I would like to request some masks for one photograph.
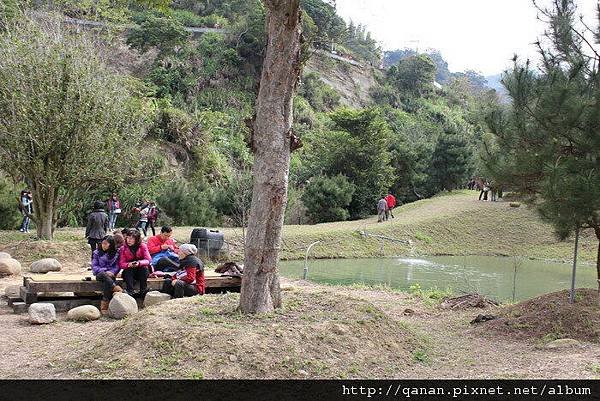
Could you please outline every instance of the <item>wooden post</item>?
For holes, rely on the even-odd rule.
[[[577,225],[575,232],[575,243],[574,250],[573,265],[572,272],[571,287],[570,292],[569,303],[573,304],[575,300],[575,293],[576,273],[576,269],[578,249],[579,235],[580,231],[579,230],[579,225]]]

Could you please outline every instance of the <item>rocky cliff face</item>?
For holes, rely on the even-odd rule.
[[[357,63],[352,64],[345,62],[333,59],[321,53],[314,53],[306,64],[304,69],[305,73],[313,72],[319,74],[321,80],[326,84],[334,88],[341,95],[341,103],[346,106],[356,108],[367,107],[371,102],[369,95],[369,91],[376,83],[375,77],[376,71],[373,67],[361,65]]]

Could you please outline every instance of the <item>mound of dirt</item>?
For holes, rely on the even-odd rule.
[[[10,253],[12,257],[20,261],[24,268],[24,271],[28,271],[31,263],[40,259],[47,258],[54,258],[60,261],[63,266],[62,271],[68,272],[81,270],[82,266],[86,266],[90,259],[90,248],[83,240],[79,241],[71,241],[57,242],[37,240],[28,238],[2,246],[1,250]]]
[[[569,291],[565,290],[548,294],[513,305],[498,310],[498,319],[487,322],[481,325],[480,329],[493,331],[521,339],[542,339],[551,340],[561,338],[569,338],[600,343],[600,300],[597,290],[589,289],[577,289],[575,304],[569,304]]]
[[[294,290],[285,291],[283,309],[267,315],[245,316],[236,311],[240,294],[210,295],[169,301],[146,309],[124,320],[103,328],[88,342],[79,344],[76,354],[59,356],[61,360],[72,361],[68,369],[89,373],[90,377],[197,378],[225,379],[246,378],[330,378],[393,377],[414,362],[413,353],[423,348],[422,340],[405,326],[390,318],[369,302],[344,296],[325,290],[310,294]]]

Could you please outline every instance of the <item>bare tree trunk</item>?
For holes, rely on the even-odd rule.
[[[43,239],[52,240],[56,222],[56,217],[57,213],[56,206],[56,193],[52,187],[48,188],[38,186],[33,188],[33,196],[34,200],[33,204],[37,235],[38,239]]]
[[[599,241],[598,249],[597,254],[597,262],[596,266],[597,272],[597,277],[598,293],[600,297],[600,227],[594,227],[594,229],[596,236]]]
[[[257,101],[252,146],[255,152],[253,171],[254,180],[252,201],[246,236],[244,276],[241,289],[240,308],[243,313],[263,313],[271,311],[281,305],[278,269],[279,252],[287,195],[290,154],[292,115],[292,101],[301,68],[300,61],[300,17],[299,0],[263,0],[267,9],[267,24],[268,40]]]

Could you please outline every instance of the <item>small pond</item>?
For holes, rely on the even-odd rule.
[[[452,289],[455,293],[466,292],[478,292],[500,301],[513,301],[513,282],[516,302],[553,291],[570,288],[571,272],[571,265],[567,264],[508,257],[458,256],[442,256],[437,257],[411,258],[406,257],[379,259],[342,259],[320,260],[310,259],[308,263],[308,279],[319,283],[347,285],[357,283],[371,285],[384,284],[393,288],[408,290],[411,285],[419,284],[421,288],[426,289],[436,287],[440,289]],[[577,264],[577,287],[596,288],[596,266]],[[285,278],[302,278],[304,261],[281,261],[280,272]]]

